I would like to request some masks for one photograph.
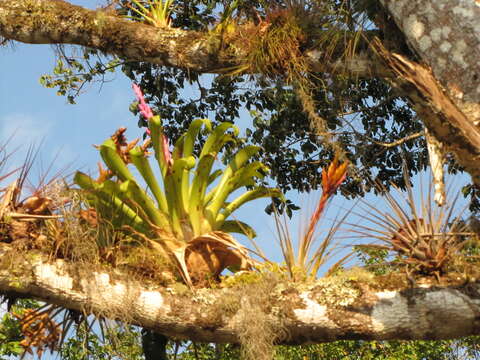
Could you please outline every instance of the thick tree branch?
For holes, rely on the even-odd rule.
[[[205,73],[209,72],[214,73],[223,72],[228,68],[240,64],[241,57],[233,57],[229,54],[218,35],[207,32],[186,31],[172,28],[159,28],[127,20],[101,10],[90,10],[61,1],[21,0],[0,0],[0,35],[8,39],[35,44],[73,44],[89,47],[133,61],[143,61],[161,65],[189,69],[193,71]],[[313,71],[328,71],[334,68],[338,71],[345,71],[361,77],[387,76],[392,73],[367,50],[361,52],[355,57],[347,59],[332,59],[332,64],[324,64],[320,50],[307,53]]]
[[[416,106],[422,110],[424,123],[442,143],[446,143],[449,150],[456,154],[458,160],[472,176],[475,183],[479,185],[480,170],[478,164],[480,160],[480,149],[478,145],[480,134],[480,30],[479,22],[480,8],[478,1],[453,0],[446,2],[431,0],[402,0],[394,1],[380,0],[404,35],[409,45],[429,67],[429,77],[435,80],[435,85],[429,93],[442,93],[442,104],[450,103],[448,112],[438,106],[440,96],[436,99],[435,112],[441,116],[437,116],[422,104]],[[425,92],[425,85],[430,86],[430,79],[417,89],[421,92]],[[419,82],[426,80],[425,75]],[[449,123],[443,123],[446,119]]]
[[[474,182],[478,185],[480,184],[480,140],[480,128],[475,122],[459,109],[452,99],[444,90],[434,76],[430,68],[410,60],[398,54],[390,52],[377,40],[373,45],[389,66],[398,76],[391,79],[390,82],[408,96],[415,110],[430,131],[447,149],[456,155],[457,160],[470,174]]]
[[[409,45],[432,70],[434,76],[449,93],[452,99],[467,117],[471,118],[480,123],[480,28],[479,24],[480,14],[480,7],[478,1],[450,0],[446,2],[434,0],[381,0],[387,10],[403,33]]]
[[[4,246],[1,257],[0,292],[15,292],[73,309],[128,321],[156,331],[168,336],[210,342],[239,342],[239,334],[253,320],[248,316],[253,306],[258,317],[268,320],[263,326],[272,326],[285,336],[278,339],[279,343],[298,344],[346,339],[438,339],[453,338],[480,333],[480,283],[476,282],[461,286],[443,287],[431,286],[397,289],[386,281],[383,285],[375,279],[363,277],[363,281],[354,281],[339,277],[328,278],[311,285],[296,285],[269,280],[240,289],[205,289],[180,293],[168,288],[149,287],[117,272],[99,269],[93,272],[91,267],[69,264],[61,260],[49,261],[43,256],[29,253],[24,260],[16,260],[14,276],[4,265],[11,261],[8,246]]]

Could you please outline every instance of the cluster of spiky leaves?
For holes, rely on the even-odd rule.
[[[409,177],[405,173],[406,193],[395,187],[396,193],[387,192],[385,188],[377,184],[377,188],[381,193],[386,205],[385,209],[375,206],[364,201],[363,212],[356,213],[362,219],[360,224],[354,224],[353,231],[356,236],[366,237],[368,241],[376,240],[381,241],[380,245],[369,244],[358,247],[377,254],[384,251],[382,261],[378,264],[384,266],[389,254],[394,256],[396,263],[406,267],[408,271],[429,275],[434,275],[439,279],[450,270],[455,263],[468,261],[464,250],[469,243],[476,240],[476,235],[465,222],[463,216],[466,208],[460,209],[456,206],[460,192],[444,206],[439,206],[434,202],[431,188],[424,194],[421,188],[420,205],[412,188]]]
[[[130,11],[137,15],[131,18],[138,21],[142,21],[148,24],[158,27],[169,27],[171,24],[171,16],[173,4],[173,0],[148,0],[144,1],[140,0],[132,0],[125,5]]]
[[[113,226],[118,229],[128,227],[161,254],[173,256],[178,263],[180,272],[187,283],[191,284],[190,273],[194,271],[194,264],[187,271],[188,254],[192,262],[196,258],[193,253],[205,252],[217,254],[218,269],[212,271],[215,277],[226,267],[237,265],[244,268],[249,266],[248,257],[243,247],[226,233],[237,232],[254,237],[254,231],[244,222],[226,220],[230,215],[245,203],[261,197],[281,197],[279,190],[256,185],[256,179],[262,179],[269,169],[259,161],[251,161],[252,157],[261,150],[257,146],[247,146],[236,152],[224,170],[212,171],[217,155],[227,143],[234,141],[239,130],[231,123],[223,123],[212,129],[210,121],[206,119],[198,119],[192,122],[188,130],[176,142],[171,155],[158,115],[149,119],[149,131],[159,172],[157,176],[148,161],[147,146],[136,146],[136,140],[128,145],[124,138],[122,129],[100,146],[100,153],[109,170],[101,170],[97,181],[82,172],[76,172],[75,182],[90,193],[90,204],[99,209],[114,209]],[[209,135],[197,158],[193,154],[194,144],[203,127]],[[128,166],[131,162],[141,176],[149,191],[143,189],[142,183],[138,182]],[[243,187],[251,188],[234,199],[228,199],[232,193]],[[228,256],[228,261],[220,258],[221,254]]]
[[[323,215],[329,201],[341,184],[346,178],[347,166],[347,162],[340,164],[336,157],[329,166],[322,171],[322,194],[312,215],[296,245],[290,235],[286,219],[282,222],[278,214],[275,211],[275,221],[277,230],[277,234],[280,244],[287,271],[291,279],[295,281],[311,280],[315,279],[320,268],[323,265],[331,258],[335,249],[334,236],[339,227],[341,222],[334,224],[328,230],[325,230],[326,234],[312,253],[312,250],[317,241],[318,234],[317,229],[319,222]],[[335,271],[349,255],[348,254],[332,266],[330,270]]]

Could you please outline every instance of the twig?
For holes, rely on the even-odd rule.
[[[393,147],[400,145],[403,143],[408,141],[425,135],[426,134],[422,131],[410,135],[403,138],[390,143],[387,143],[381,142],[371,139],[371,141],[378,145],[379,145],[390,148]]]
[[[11,212],[6,214],[4,214],[8,217],[16,219],[57,219],[63,217],[60,215],[38,215],[22,213]]]

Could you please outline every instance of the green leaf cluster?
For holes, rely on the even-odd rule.
[[[128,158],[140,175],[149,190],[142,188],[142,183],[136,180],[125,159],[120,153],[113,139],[106,140],[100,147],[100,153],[103,160],[117,180],[108,179],[98,182],[82,172],[77,172],[74,179],[80,187],[90,192],[92,205],[103,207],[108,206],[116,208],[117,219],[122,220],[137,231],[147,236],[173,237],[183,242],[188,242],[198,236],[214,231],[237,232],[252,236],[254,232],[247,224],[227,220],[232,213],[247,202],[263,197],[282,197],[280,190],[256,185],[256,179],[263,179],[269,169],[259,161],[250,161],[261,149],[256,146],[247,146],[239,150],[228,163],[225,169],[212,171],[217,155],[227,143],[234,142],[239,129],[231,123],[223,123],[212,129],[209,119],[198,119],[192,122],[189,128],[176,142],[172,154],[167,147],[160,119],[157,115],[149,120],[152,143],[159,172],[157,177],[144,150],[138,146],[128,150]],[[198,158],[193,154],[196,138],[202,129],[210,134],[202,147]],[[233,199],[228,199],[236,190],[249,187],[244,193]]]

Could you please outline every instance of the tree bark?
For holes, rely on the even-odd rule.
[[[264,323],[260,325],[272,327],[279,336],[276,343],[299,344],[325,342],[344,339],[386,340],[391,339],[446,339],[478,334],[480,330],[480,283],[476,282],[460,285],[443,287],[426,285],[411,287],[397,280],[397,286],[391,285],[393,279],[366,277],[365,273],[358,282],[350,279],[356,276],[329,277],[310,284],[294,284],[272,278],[242,286],[220,289],[200,289],[192,292],[177,287],[163,288],[133,280],[131,275],[100,267],[93,272],[91,265],[70,264],[62,260],[49,261],[45,256],[30,253],[22,260],[16,259],[13,272],[5,266],[12,258],[5,245],[1,252],[0,291],[27,295],[72,309],[130,322],[173,338],[216,343],[238,343],[252,322],[257,326],[260,318]],[[250,317],[255,307],[256,320]]]
[[[7,39],[34,44],[74,44],[97,49],[105,53],[115,55],[131,61],[142,61],[170,67],[185,68],[202,73],[221,73],[234,66],[241,64],[242,57],[237,55],[233,57],[221,40],[220,35],[210,31],[198,32],[166,27],[161,28],[130,21],[107,11],[86,9],[63,1],[23,0],[0,0],[0,35]],[[355,57],[344,61],[334,58],[331,65],[360,77],[387,76],[392,74],[370,51],[364,50]],[[321,59],[321,51],[313,51],[307,54],[313,70],[328,69]]]
[[[398,75],[398,79],[392,78],[394,85],[410,98],[413,106],[428,128],[446,147],[450,151],[455,154],[458,161],[472,176],[474,182],[480,186],[480,111],[480,22],[480,7],[478,1],[451,0],[447,1],[426,0],[399,0],[395,1],[381,0],[388,13],[395,22],[409,46],[419,57],[420,63],[393,53],[383,51],[383,55],[390,67]],[[407,82],[398,82],[399,78]]]

